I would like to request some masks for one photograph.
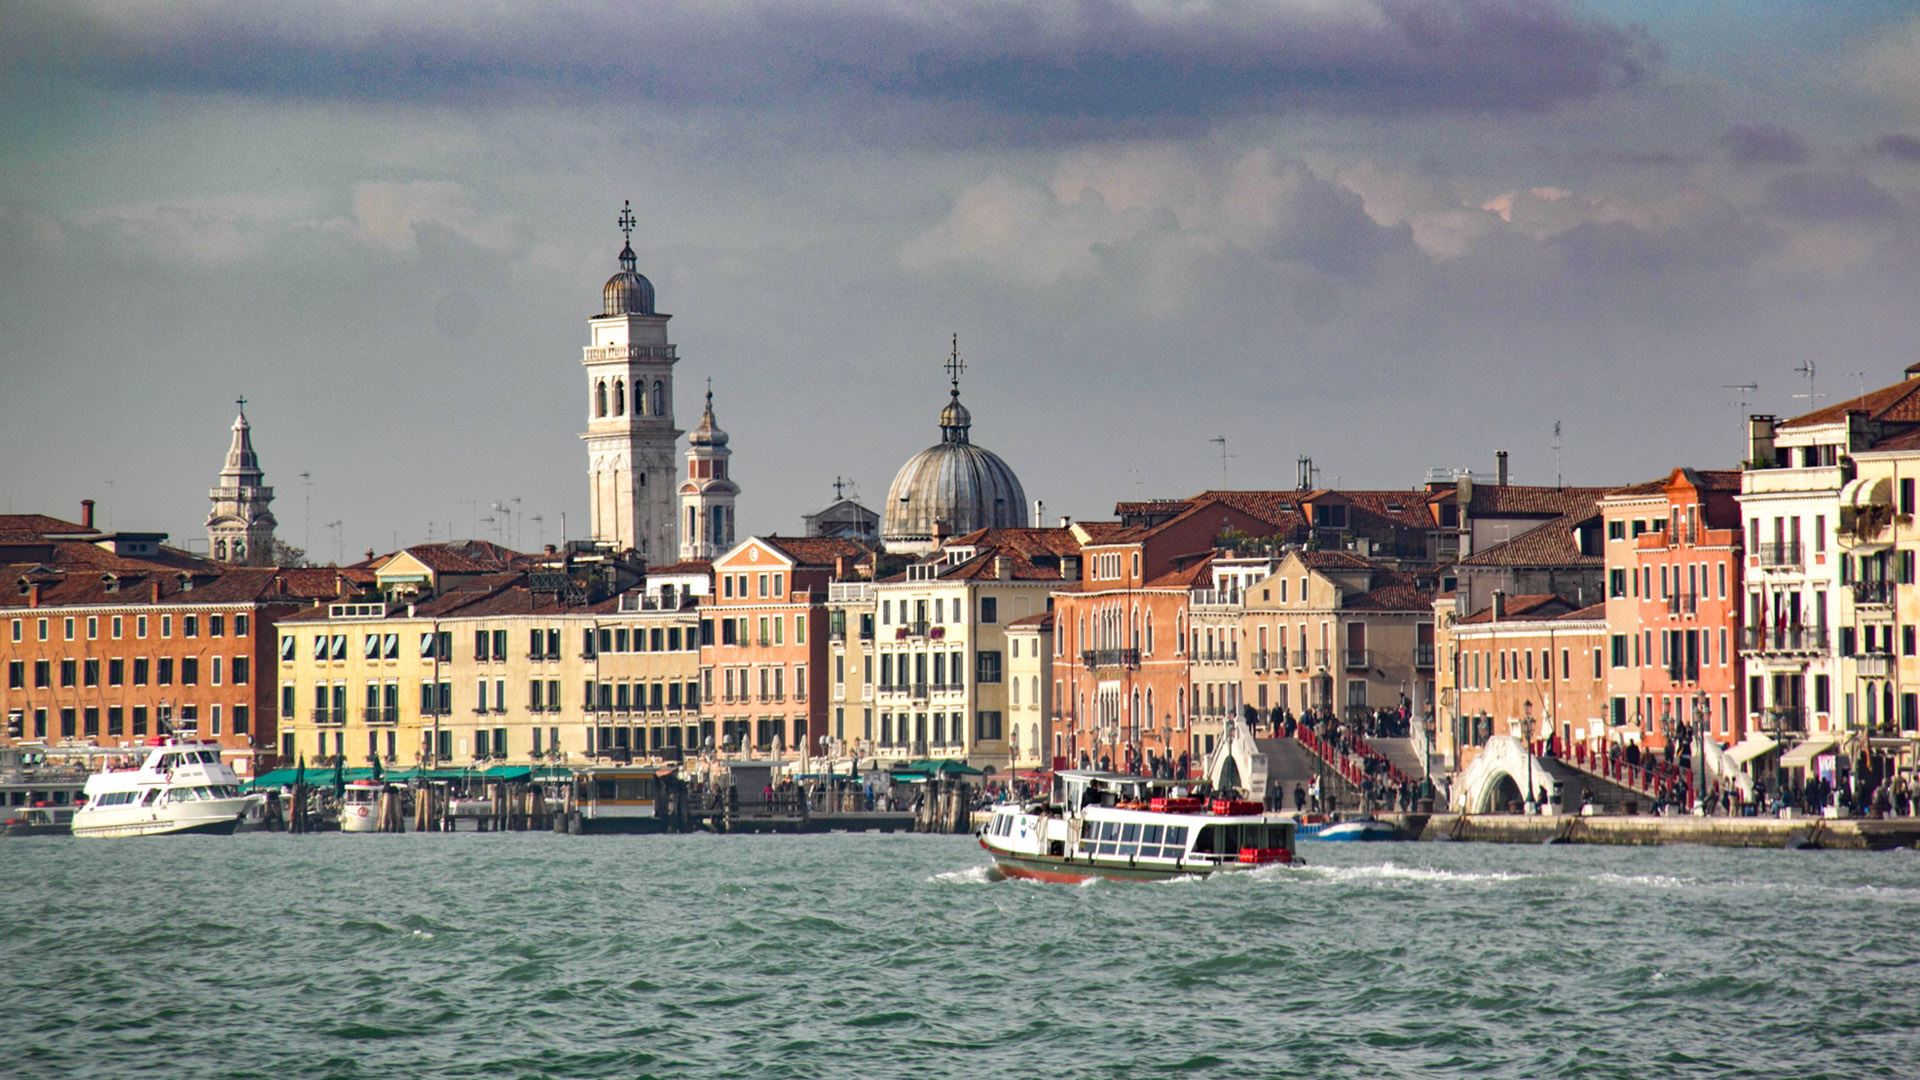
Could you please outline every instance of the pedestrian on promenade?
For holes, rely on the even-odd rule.
[[[1296,813],[1303,812],[1305,809],[1307,798],[1307,794],[1306,790],[1302,784],[1296,781],[1293,790],[1293,796]]]

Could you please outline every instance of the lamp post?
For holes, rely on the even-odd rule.
[[[1695,799],[1695,807],[1704,811],[1705,779],[1704,775],[1706,762],[1704,748],[1706,739],[1708,700],[1704,691],[1696,691],[1691,702],[1691,719],[1688,730],[1688,740],[1692,755]]]
[[[1523,805],[1530,816],[1538,810],[1535,800],[1533,768],[1533,752],[1531,748],[1531,739],[1534,723],[1532,712],[1533,704],[1530,699],[1523,703],[1522,731],[1524,748],[1527,762],[1527,789],[1523,794]]]

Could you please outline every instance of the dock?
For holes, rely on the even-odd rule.
[[[1523,844],[1567,843],[1638,846],[1689,845],[1746,848],[1802,848],[1875,851],[1920,847],[1920,818],[1860,819],[1622,815],[1562,815],[1386,813],[1377,817],[1394,825],[1398,839]]]

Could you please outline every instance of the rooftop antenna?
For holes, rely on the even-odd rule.
[[[1556,420],[1553,429],[1553,441],[1552,448],[1555,454],[1556,470],[1556,489],[1563,487],[1561,467],[1562,432],[1562,422]]]
[[[298,475],[303,485],[304,504],[303,519],[303,546],[311,552],[311,490],[312,480],[310,472],[302,472]]]
[[[544,536],[544,516],[537,514],[529,516],[528,520],[536,524],[538,539],[538,545],[541,551],[545,551]]]
[[[1220,447],[1222,470],[1222,486],[1223,490],[1231,488],[1228,478],[1228,463],[1230,458],[1236,456],[1228,453],[1227,445],[1228,441],[1225,435],[1217,435],[1208,441]]]
[[[1808,391],[1804,394],[1794,394],[1793,398],[1804,398],[1807,402],[1807,411],[1812,412],[1815,408],[1815,401],[1824,395],[1816,393],[1816,362],[1810,358],[1803,361],[1802,365],[1791,370],[1802,375],[1807,379]]]
[[[1739,411],[1738,418],[1742,430],[1743,446],[1746,432],[1746,427],[1750,414],[1749,409],[1759,388],[1758,383],[1745,382],[1736,384],[1722,384],[1722,388],[1737,391],[1738,407]]]
[[[1866,396],[1864,385],[1864,371],[1856,371],[1848,374],[1856,377],[1858,383],[1859,395],[1857,400],[1863,403]]]
[[[336,520],[323,526],[334,531],[336,543],[336,566],[344,562],[344,549],[342,527],[342,521]]]

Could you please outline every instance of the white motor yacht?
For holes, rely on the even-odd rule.
[[[158,738],[150,740],[145,758],[137,769],[107,770],[90,775],[85,784],[86,803],[74,814],[72,832],[77,837],[111,837],[191,833],[232,834],[244,814],[261,796],[240,793],[238,774],[222,761],[218,745]]]

